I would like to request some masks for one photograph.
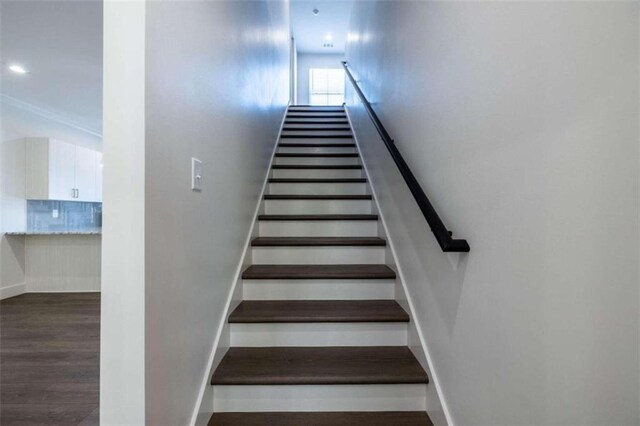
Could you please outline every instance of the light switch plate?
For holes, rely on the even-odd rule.
[[[59,217],[59,213],[58,209],[53,209],[52,212],[52,216],[53,218],[57,218]]]
[[[192,191],[202,191],[202,161],[192,157]]]

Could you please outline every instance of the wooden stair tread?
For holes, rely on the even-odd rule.
[[[329,194],[268,194],[264,195],[264,200],[371,200],[372,196],[368,194],[337,194],[333,195]]]
[[[272,169],[362,169],[362,165],[272,165]]]
[[[249,266],[242,274],[242,279],[395,279],[396,275],[394,271],[386,265],[382,264],[338,264],[334,265],[314,264],[303,265],[297,264],[290,265],[286,264],[260,264]]]
[[[324,138],[329,139],[335,138],[344,139],[350,139],[354,136],[350,133],[348,134],[281,134],[281,138],[313,139],[320,139]]]
[[[400,412],[253,412],[231,413],[214,413],[207,426],[434,426],[426,412],[398,411]]]
[[[297,157],[304,158],[352,158],[359,157],[359,153],[276,153],[274,157],[289,158],[293,158]]]
[[[356,148],[356,144],[352,143],[292,143],[280,143],[277,147],[284,148],[316,148],[320,147],[327,148]]]
[[[315,214],[301,215],[272,215],[265,214],[257,216],[259,221],[339,221],[343,220],[354,221],[378,221],[378,215],[372,214],[333,214],[319,215]]]
[[[239,304],[229,317],[229,323],[304,323],[327,322],[409,322],[409,317],[405,310],[394,300],[276,300],[274,301],[244,301]]]
[[[337,106],[329,107],[324,106],[324,107],[311,106],[309,107],[289,107],[287,110],[288,113],[313,112],[322,113],[345,113],[345,109],[341,107]]]
[[[287,113],[288,115],[291,114],[304,114],[308,113],[315,114],[345,114],[345,110],[343,109],[321,109],[323,110],[317,109],[289,109]]]
[[[333,106],[311,105],[293,105],[288,108],[288,111],[340,111],[340,112],[344,111],[344,108],[340,106]]]
[[[351,127],[336,127],[335,125],[317,126],[317,125],[312,127],[296,126],[290,124],[283,128],[283,131],[351,131]]]
[[[271,178],[267,181],[270,183],[366,183],[366,178]]]
[[[290,119],[285,120],[285,125],[290,124],[344,124],[348,124],[348,121],[344,120],[328,119],[319,119],[321,120],[310,118],[311,119],[301,118],[295,118],[292,120],[288,120]]]
[[[346,119],[346,115],[344,111],[333,112],[317,111],[319,112],[311,111],[292,111],[287,113],[287,118],[310,118],[308,117],[317,118],[339,118]]]
[[[276,246],[386,246],[386,240],[378,237],[257,237],[252,240],[251,244],[253,247]]]
[[[229,349],[213,374],[211,384],[216,385],[304,385],[353,384],[428,384],[427,375],[409,348],[402,346],[386,346],[358,347],[233,347]]]

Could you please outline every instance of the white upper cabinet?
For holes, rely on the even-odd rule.
[[[75,146],[71,144],[52,141],[48,144],[49,156],[49,164],[48,171],[49,189],[47,199],[62,200],[72,199],[74,195],[73,190],[75,187]]]
[[[78,201],[96,201],[96,151],[85,148],[84,147],[76,146],[75,153],[75,177],[76,199]]]
[[[103,183],[103,156],[102,152],[96,152],[96,157],[95,161],[96,165],[95,171],[96,181],[96,194],[100,201],[102,201]]]
[[[86,148],[48,138],[28,138],[26,142],[27,183],[26,194],[27,199],[78,201],[97,202],[102,202],[102,153]]]

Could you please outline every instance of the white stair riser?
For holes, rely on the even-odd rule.
[[[285,140],[289,138],[284,136],[298,136],[307,138],[308,137],[315,137],[319,136],[325,138],[329,138],[334,139],[334,136],[340,136],[340,138],[348,138],[352,135],[351,131],[343,131],[315,130],[286,130],[288,131],[283,131],[282,136]]]
[[[371,200],[265,200],[265,213],[268,214],[371,214],[372,208],[372,204]]]
[[[383,264],[385,261],[385,247],[349,246],[304,247],[306,246],[297,247],[288,246],[284,247],[252,247],[252,260],[253,264]]]
[[[347,195],[365,195],[367,190],[365,183],[269,183],[269,194],[295,194],[306,195],[334,194]]]
[[[214,412],[247,412],[270,411],[426,411],[426,384],[395,384],[393,385],[269,385],[253,386],[249,385],[235,386],[214,386]]]
[[[322,143],[354,143],[354,138],[306,138],[302,137],[298,138],[281,138],[279,143],[307,143],[311,144]]]
[[[321,165],[325,166],[346,165],[359,165],[360,163],[358,157],[349,157],[345,158],[335,157],[275,157],[274,164],[279,165]]]
[[[259,221],[259,236],[299,236],[303,237],[312,236],[339,236],[346,237],[367,236],[374,237],[378,235],[378,221]]]
[[[363,174],[362,169],[273,169],[271,177],[276,178],[361,178]]]
[[[278,153],[291,153],[314,154],[318,154],[353,153],[357,153],[356,148],[342,147],[278,147]]]
[[[375,280],[361,279],[357,280],[353,279],[309,280],[290,279],[286,280],[243,280],[243,300],[391,300],[395,298],[395,280],[379,279]]]
[[[323,123],[329,122],[330,123],[340,122],[340,125],[348,125],[348,121],[346,117],[331,118],[307,117],[300,118],[296,117],[286,117],[286,124],[290,124],[304,122]]]
[[[394,323],[275,323],[269,324],[261,323],[253,324],[237,323],[231,324],[231,346],[244,347],[306,346],[406,346],[408,342],[407,333],[407,323],[398,322]]]

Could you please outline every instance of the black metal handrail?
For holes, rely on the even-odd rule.
[[[447,229],[435,210],[424,191],[395,145],[394,141],[390,136],[349,70],[348,65],[346,61],[342,61],[345,72],[362,102],[367,112],[393,159],[436,238],[439,245],[444,252],[470,252],[470,247],[466,240],[462,239],[453,239],[451,231]]]

